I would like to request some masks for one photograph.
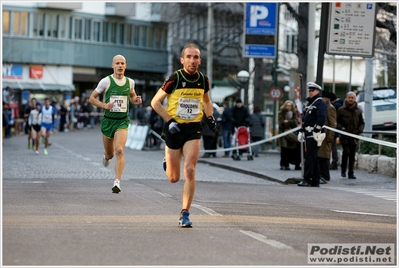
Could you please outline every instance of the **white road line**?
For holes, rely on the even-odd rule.
[[[201,210],[208,214],[212,216],[222,216],[222,214],[220,214],[209,208],[201,206],[196,204],[192,204],[191,206]]]
[[[159,194],[165,197],[172,197],[172,195],[168,194],[169,193],[157,192]]]
[[[257,240],[267,244],[276,248],[283,249],[291,249],[291,247],[282,243],[268,238],[260,234],[250,231],[248,231],[240,230],[240,232],[253,238]]]
[[[377,198],[381,198],[385,200],[398,202],[397,201],[397,194],[396,190],[386,189],[369,189],[371,190],[365,189],[357,189],[338,187],[324,187],[326,188],[345,191],[350,192],[372,196]]]
[[[381,214],[371,213],[363,212],[349,211],[333,210],[330,211],[341,213],[355,214],[366,215],[374,216],[391,217],[396,217],[396,215]]]

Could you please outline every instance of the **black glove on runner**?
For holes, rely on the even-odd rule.
[[[178,124],[174,119],[170,119],[167,124],[168,124],[168,129],[171,134],[176,134],[174,133],[180,132],[180,127],[179,129]]]
[[[211,130],[215,132],[217,129],[217,125],[214,117],[213,116],[209,116],[208,118],[207,116],[207,124]]]

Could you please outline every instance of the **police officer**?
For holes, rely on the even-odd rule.
[[[307,88],[309,92],[309,96],[307,99],[307,104],[305,108],[302,128],[298,136],[299,140],[305,141],[306,146],[304,170],[304,177],[302,181],[296,185],[300,186],[308,186],[319,187],[320,177],[320,172],[318,160],[318,151],[325,137],[324,129],[322,128],[326,120],[327,112],[327,107],[321,96],[322,87],[317,84],[312,82],[307,82]]]

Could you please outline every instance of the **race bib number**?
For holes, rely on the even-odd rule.
[[[43,121],[45,123],[52,122],[52,115],[48,113],[44,113],[43,116],[42,122]]]
[[[127,112],[127,96],[120,96],[112,95],[114,96],[110,96],[110,102],[114,102],[113,108],[109,111],[114,112]]]
[[[196,118],[200,112],[200,100],[194,99],[180,98],[178,102],[177,115],[179,118],[188,120]]]

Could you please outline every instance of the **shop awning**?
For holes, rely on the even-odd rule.
[[[221,103],[225,100],[225,98],[235,94],[238,92],[238,89],[233,87],[223,86],[214,86],[210,91],[211,98],[212,102]]]
[[[2,84],[2,88],[9,87],[15,90],[36,90],[41,91],[39,90],[48,91],[75,91],[75,86],[72,84],[46,84],[42,83],[32,82],[12,81],[4,81],[3,79]]]

